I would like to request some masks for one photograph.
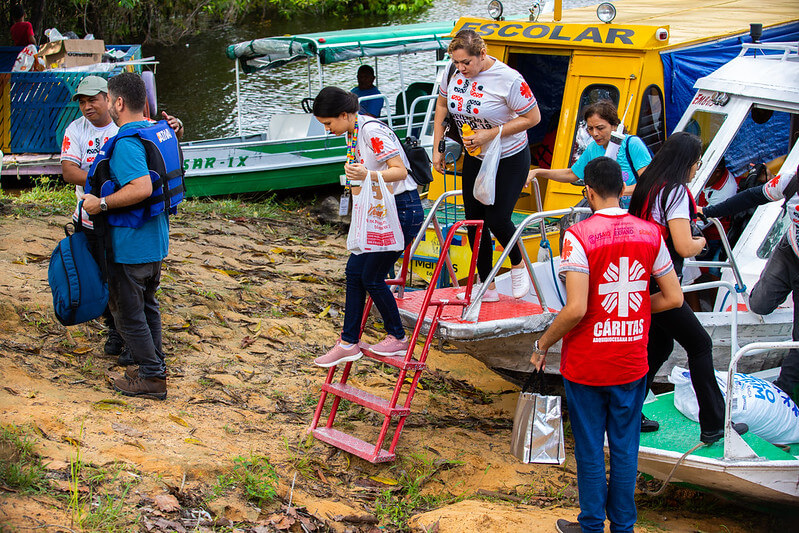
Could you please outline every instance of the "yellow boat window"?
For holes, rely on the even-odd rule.
[[[610,100],[618,107],[619,103],[620,93],[617,86],[606,84],[591,84],[584,89],[580,99],[579,109],[577,113],[577,125],[573,142],[569,166],[573,165],[585,150],[593,138],[589,135],[583,115],[585,108],[602,100]]]
[[[642,97],[638,123],[636,129],[637,136],[642,139],[653,154],[657,154],[665,139],[665,116],[663,98],[662,92],[658,86],[653,84],[646,88]]]

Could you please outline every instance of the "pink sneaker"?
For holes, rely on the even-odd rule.
[[[340,340],[336,342],[334,347],[324,355],[314,360],[314,363],[318,366],[325,368],[335,366],[341,363],[353,361],[360,359],[362,357],[362,353],[358,344],[346,348],[341,345],[341,341]]]
[[[396,356],[405,355],[409,346],[408,340],[403,341],[396,339],[393,335],[388,335],[382,340],[371,347],[370,351],[375,354],[383,356]]]

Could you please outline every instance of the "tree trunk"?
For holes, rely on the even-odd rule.
[[[36,37],[36,41],[41,45],[42,43],[47,42],[44,32],[43,23],[47,0],[30,0],[29,3],[30,9],[28,12],[28,19],[31,23],[34,29],[34,33]]]

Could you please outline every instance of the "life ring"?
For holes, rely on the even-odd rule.
[[[157,120],[157,113],[158,111],[156,85],[154,75],[152,71],[144,71],[141,76],[146,89],[147,100],[147,104],[146,108],[149,112],[149,117]]]

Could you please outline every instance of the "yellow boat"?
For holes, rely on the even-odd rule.
[[[640,136],[654,155],[694,96],[694,82],[733,58],[741,51],[741,43],[752,41],[750,24],[762,25],[761,42],[799,40],[799,4],[794,0],[674,0],[666,3],[647,0],[622,0],[614,3],[565,10],[561,15],[558,0],[554,13],[535,20],[503,20],[499,2],[493,2],[496,18],[463,17],[457,21],[451,35],[467,27],[476,30],[487,43],[489,54],[521,72],[537,97],[542,114],[541,124],[528,131],[533,156],[545,150],[545,136],[551,152],[551,168],[567,168],[577,159],[580,143],[579,135],[583,107],[600,98],[611,98],[618,105],[620,117],[627,108],[624,122],[627,132]],[[525,190],[516,206],[521,217],[539,209],[552,210],[572,206],[581,199],[581,189],[572,185],[543,180],[540,184],[543,206],[539,206],[532,186]],[[414,272],[428,280],[431,269],[429,259],[438,255],[438,241],[431,229],[412,263]],[[428,190],[428,199],[435,200],[446,191],[460,188],[460,179],[438,174]],[[741,152],[728,158],[728,164],[740,172],[751,159],[770,160],[779,154]],[[467,239],[463,235],[461,248],[454,246],[451,253],[456,272],[467,272],[470,255]],[[540,235],[532,234],[524,237],[525,247],[533,261],[539,255]],[[559,253],[557,231],[550,226],[546,234],[555,254]],[[603,15],[616,13],[609,24],[599,20],[600,9]],[[495,245],[495,258],[499,257],[502,248]]]

